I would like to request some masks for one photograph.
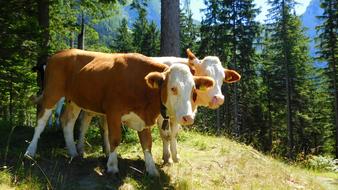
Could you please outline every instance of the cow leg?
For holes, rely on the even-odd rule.
[[[170,158],[169,143],[169,138],[171,137],[165,134],[168,134],[169,132],[168,130],[164,130],[160,129],[160,133],[164,135],[161,135],[163,147],[163,153],[162,158],[164,162],[164,164],[170,163]],[[162,136],[166,135],[165,137]]]
[[[168,130],[163,130],[162,128],[163,118],[160,116],[157,122],[157,124],[159,128],[160,136],[162,140],[163,147],[163,151],[162,158],[164,162],[164,164],[170,163],[170,153],[169,149],[170,135],[170,131]]]
[[[78,154],[83,155],[84,151],[84,147],[85,137],[86,134],[91,121],[94,115],[88,112],[82,111],[79,117],[80,119],[81,117],[81,122],[79,132],[79,139],[77,145]]]
[[[110,151],[107,164],[107,172],[110,173],[117,174],[119,171],[118,166],[118,162],[116,150],[117,146],[120,144],[121,140],[121,116],[115,115],[117,114],[113,114],[111,115],[107,115],[108,133],[109,131],[108,138],[109,136]]]
[[[138,133],[138,134],[142,147],[144,154],[144,155],[146,170],[150,176],[159,176],[159,173],[156,167],[151,153],[152,143],[151,131],[150,128],[146,128],[139,132]]]
[[[102,121],[102,125],[103,133],[102,133],[104,141],[104,151],[107,157],[109,156],[110,150],[109,136],[108,125],[107,120],[105,117],[101,119],[104,121]]]
[[[79,114],[81,110],[81,108],[80,108],[72,102],[68,103],[70,104],[67,104],[65,109],[63,113],[62,114],[61,119],[63,130],[65,140],[66,144],[69,154],[71,157],[75,157],[78,156],[74,140],[73,129],[74,129],[74,125]]]
[[[52,113],[52,109],[43,109],[45,110],[41,110],[38,115],[37,127],[35,129],[34,133],[33,138],[28,147],[25,154],[26,156],[33,157],[35,156],[38,140],[41,134],[44,130],[45,127],[48,120],[48,119]]]
[[[173,161],[176,163],[179,162],[179,158],[180,159],[178,154],[177,153],[177,135],[179,131],[180,127],[176,122],[171,122],[170,126],[171,130],[170,147],[170,149]]]

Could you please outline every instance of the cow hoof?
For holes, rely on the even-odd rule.
[[[71,151],[73,152],[69,152],[70,157],[73,158],[77,157],[80,155],[76,152],[78,151]]]
[[[36,152],[36,148],[34,146],[30,145],[29,146],[26,151],[24,155],[26,157],[33,158],[34,157]]]
[[[122,179],[120,173],[119,172],[113,173],[115,172],[110,172],[106,171],[106,175],[110,178],[114,180],[118,181]]]
[[[164,159],[163,161],[163,165],[168,165],[169,166],[173,164],[171,163],[173,163],[171,159]]]
[[[106,173],[110,174],[111,175],[115,175],[119,173],[119,169],[116,167],[108,167],[106,171]]]
[[[74,161],[76,163],[82,160],[81,157],[77,156],[75,157],[70,157],[68,163],[69,164],[70,164]]]
[[[154,167],[150,168],[147,170],[147,173],[152,177],[159,177],[160,176],[158,170],[157,171],[156,167],[152,168]]]
[[[80,156],[83,156],[84,154],[84,149],[82,148],[77,147],[77,151]]]
[[[25,157],[33,159],[31,158],[34,158],[35,154],[34,152],[27,150],[24,155]]]
[[[34,156],[31,152],[27,151],[26,151],[24,155],[26,157],[30,158]]]
[[[180,158],[177,154],[177,156],[172,158],[174,163],[179,163],[180,159]]]
[[[164,162],[165,163],[169,163],[170,161],[170,154],[163,154],[162,158]]]

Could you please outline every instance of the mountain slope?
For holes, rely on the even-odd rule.
[[[89,141],[84,159],[76,159],[70,162],[64,147],[64,140],[62,136],[62,131],[48,130],[42,133],[39,143],[37,162],[23,159],[22,154],[27,146],[25,139],[30,139],[34,129],[30,127],[19,127],[15,129],[9,148],[7,170],[0,169],[0,187],[8,189],[12,188],[21,189],[113,189],[317,189],[334,189],[338,186],[330,185],[338,180],[337,174],[332,174],[331,178],[314,176],[312,172],[287,165],[260,153],[249,146],[243,145],[223,137],[210,136],[183,130],[179,137],[179,152],[181,156],[180,163],[165,166],[161,165],[162,147],[157,128],[153,129],[153,156],[161,175],[160,178],[152,178],[146,175],[143,156],[136,132],[131,130],[118,149],[119,157],[120,178],[115,178],[104,173],[106,162],[100,146],[99,130],[93,126],[87,135]],[[0,133],[4,138],[0,139],[0,146],[4,148],[7,141],[8,130],[4,127],[0,127]],[[0,160],[3,164],[2,157],[0,153]]]
[[[315,47],[315,38],[317,35],[315,27],[319,25],[323,22],[316,17],[319,16],[323,14],[323,9],[320,8],[320,0],[312,0],[309,4],[306,10],[302,16],[301,17],[302,22],[304,27],[308,28],[307,29],[306,33],[307,35],[310,39],[311,40],[310,45],[310,53],[312,57],[316,57],[316,51],[318,51]],[[320,63],[316,62],[315,65],[319,67],[324,67],[325,65],[325,63]]]

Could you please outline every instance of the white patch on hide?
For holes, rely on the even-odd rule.
[[[126,124],[128,127],[133,129],[137,131],[142,131],[145,127],[145,123],[138,115],[133,112],[131,112],[128,114],[123,115],[121,119],[122,121],[122,122],[126,123]]]

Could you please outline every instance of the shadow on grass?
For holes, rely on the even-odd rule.
[[[117,189],[127,184],[134,186],[137,189],[175,189],[170,182],[170,176],[161,170],[159,164],[157,167],[160,173],[160,178],[152,178],[146,174],[144,160],[139,158],[129,159],[119,158],[119,166],[120,174],[119,178],[109,175],[104,172],[107,159],[102,155],[98,157],[76,158],[70,162],[65,146],[63,135],[61,130],[50,129],[46,129],[42,134],[38,144],[37,155],[34,161],[23,157],[23,155],[33,135],[34,128],[30,127],[16,127],[10,141],[8,154],[6,164],[4,159],[5,149],[10,128],[5,126],[0,126],[0,157],[1,171],[5,165],[12,178],[13,184],[17,185],[24,182],[33,183],[42,189]]]

